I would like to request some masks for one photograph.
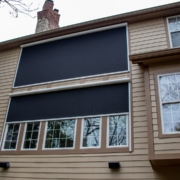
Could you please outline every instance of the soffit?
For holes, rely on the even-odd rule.
[[[171,48],[173,49],[168,49],[156,51],[145,53],[130,55],[129,57],[130,61],[134,64],[141,64],[146,65],[154,63],[164,62],[171,61],[179,61],[180,59],[180,48]]]

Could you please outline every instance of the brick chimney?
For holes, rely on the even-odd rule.
[[[53,10],[54,3],[53,0],[46,0],[43,6],[43,7],[42,11],[38,12],[37,15],[38,20],[37,23],[36,29],[36,33],[44,31],[51,30],[57,28],[59,28],[59,23],[60,15],[58,14],[59,10],[57,9],[55,9]]]

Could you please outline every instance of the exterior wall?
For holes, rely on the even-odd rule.
[[[167,49],[169,46],[169,44],[167,40],[167,31],[165,21],[165,19],[161,18],[162,19],[157,19],[144,22],[141,22],[129,25],[130,42],[131,46],[130,50],[131,54],[143,53],[146,52],[158,50]]]
[[[133,80],[132,86],[137,89],[133,90],[134,95],[133,99],[134,113],[134,151],[131,153],[111,153],[87,154],[57,155],[53,154],[47,155],[32,155],[34,154],[20,155],[10,155],[1,155],[0,160],[1,162],[6,161],[10,162],[11,167],[7,170],[0,169],[0,180],[15,179],[22,180],[33,179],[102,179],[120,179],[118,178],[126,179],[139,178],[144,180],[148,178],[151,179],[160,176],[152,172],[154,172],[148,160],[147,135],[147,129],[145,119],[145,111],[141,113],[138,108],[139,104],[143,105],[145,98],[140,96],[144,95],[143,90],[139,92],[137,85],[142,87],[143,78],[139,79],[140,76],[142,76],[142,72],[135,67],[133,71],[136,74]],[[69,81],[37,86],[15,89],[11,89],[13,81],[19,54],[19,48],[14,50],[0,53],[1,61],[3,69],[3,73],[0,73],[1,82],[4,81],[5,86],[1,86],[2,92],[4,91],[6,96],[1,96],[1,102],[4,98],[7,101],[3,101],[3,108],[1,110],[2,117],[1,118],[1,134],[3,126],[9,98],[9,93],[12,92],[28,91],[36,89],[48,88],[52,87],[93,82],[108,80],[125,78],[130,76],[130,73],[112,75]],[[120,161],[122,168],[118,171],[113,171],[108,168],[108,161]],[[8,80],[4,79],[5,74]],[[9,82],[7,87],[7,82]]]
[[[11,92],[30,91],[36,89],[40,89],[73,84],[80,84],[84,83],[102,81],[110,79],[119,79],[131,76],[132,97],[133,143],[134,148],[132,152],[126,153],[114,153],[84,154],[58,155],[54,154],[46,155],[35,155],[31,154],[23,155],[4,155],[0,154],[0,161],[5,161],[10,162],[11,167],[7,170],[0,169],[0,179],[5,180],[16,179],[14,180],[51,179],[122,179],[127,180],[138,179],[142,180],[179,179],[179,170],[168,168],[168,171],[160,170],[153,170],[149,161],[147,117],[146,108],[146,102],[144,80],[144,68],[138,65],[131,65],[131,73],[129,73],[91,78],[55,83],[50,84],[23,88],[11,89],[18,59],[19,53],[19,49],[16,49],[0,53],[0,66],[1,70],[0,75],[0,81],[1,85],[0,90],[1,93],[0,98],[0,132],[2,135],[2,129],[8,104],[9,96],[7,95]],[[131,44],[130,49],[130,54],[161,49],[168,47],[165,32],[165,28],[163,24],[163,19],[161,19],[156,21],[155,20],[143,23],[140,23],[129,25],[130,30],[130,40]],[[157,130],[156,105],[155,101],[152,101],[153,119],[153,124],[155,145],[155,149],[161,152],[162,143],[166,142],[166,146],[170,147],[170,141],[162,140],[157,138]],[[150,67],[150,72],[149,70],[150,78],[151,96],[152,100],[155,99],[154,92],[153,70],[158,69],[154,67]],[[120,161],[121,167],[119,171],[113,171],[108,168],[108,162],[112,161]],[[146,32],[144,36],[140,30],[142,26]],[[160,30],[157,29],[160,28],[161,32],[158,39],[156,35]],[[177,138],[174,138],[173,142],[178,142]],[[151,44],[148,39],[152,39]],[[139,47],[143,44],[143,48]]]
[[[151,104],[152,108],[153,134],[154,142],[154,146],[155,154],[163,154],[172,153],[172,154],[176,153],[180,153],[180,139],[178,135],[177,136],[177,137],[161,138],[160,135],[160,130],[161,126],[159,122],[161,121],[161,119],[159,109],[159,100],[157,88],[158,88],[157,85],[156,78],[157,80],[157,73],[160,74],[175,72],[179,72],[180,67],[180,63],[176,62],[177,63],[173,62],[169,63],[163,63],[155,65],[151,65],[149,68],[150,86]]]

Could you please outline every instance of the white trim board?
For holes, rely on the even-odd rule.
[[[11,97],[22,96],[35,94],[46,93],[50,92],[61,91],[65,90],[74,89],[90,87],[98,86],[103,85],[117,84],[120,83],[130,82],[130,78],[122,78],[124,79],[111,80],[107,81],[95,82],[91,83],[87,83],[75,85],[63,86],[51,88],[42,89],[29,91],[20,92],[10,93],[9,96]]]

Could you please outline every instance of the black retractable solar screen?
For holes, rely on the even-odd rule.
[[[43,83],[47,82],[81,77],[115,72],[128,70],[127,40],[126,35],[126,27],[120,27],[118,28],[112,29],[73,37],[54,41],[32,46],[26,47],[23,48],[18,69],[14,86],[22,86],[32,84]]]
[[[22,121],[46,119],[61,118],[82,116],[107,114],[116,113],[128,112],[129,110],[128,87],[128,83],[121,84],[116,84],[112,85],[100,86],[85,88],[54,92],[23,96],[16,97],[12,97],[10,103],[9,110],[7,118],[7,122],[11,122]]]

